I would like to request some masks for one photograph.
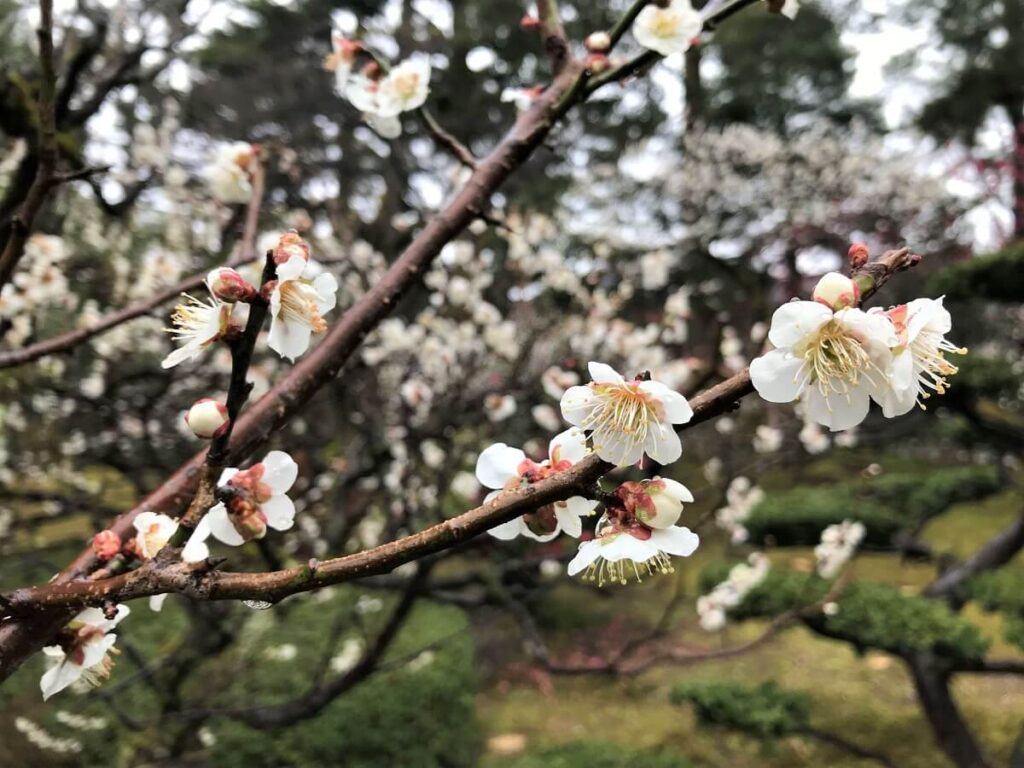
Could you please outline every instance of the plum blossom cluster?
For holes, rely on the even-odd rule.
[[[597,523],[594,538],[581,544],[576,555],[569,563],[568,572],[570,576],[583,573],[585,578],[602,586],[606,583],[626,584],[631,577],[641,582],[643,575],[673,572],[671,556],[686,557],[698,549],[699,537],[687,527],[676,525],[682,514],[684,504],[693,501],[692,493],[682,484],[670,479],[656,477],[648,480],[624,482],[612,493],[605,504],[605,511]]]
[[[334,32],[332,36],[333,51],[324,62],[324,68],[334,73],[337,93],[348,100],[355,108],[361,111],[366,122],[382,137],[392,139],[401,135],[402,129],[400,114],[418,109],[424,104],[429,93],[431,70],[429,59],[424,55],[415,55],[386,70],[380,61],[361,43]],[[366,65],[357,70],[356,66],[361,55]]]
[[[957,368],[945,356],[951,353],[967,353],[944,338],[952,326],[950,314],[942,305],[942,299],[921,299],[889,309],[865,311],[855,307],[859,297],[858,283],[838,273],[831,273],[820,279],[812,301],[792,300],[774,312],[768,337],[775,349],[754,360],[750,367],[751,379],[759,394],[769,402],[784,403],[799,400],[808,419],[835,432],[859,425],[867,417],[871,400],[879,404],[887,418],[903,415],[935,393],[943,394]]]
[[[628,381],[606,364],[591,362],[588,367],[593,380],[587,385],[571,384],[578,379],[559,369],[546,371],[544,388],[561,393],[562,415],[574,427],[556,436],[549,445],[548,458],[536,463],[521,450],[499,442],[482,451],[476,464],[476,479],[491,491],[484,503],[495,500],[502,492],[517,490],[569,469],[588,453],[588,439],[597,456],[620,467],[641,462],[645,454],[662,464],[674,462],[681,454],[681,445],[673,425],[687,422],[693,415],[685,397],[646,376]],[[593,538],[581,544],[568,569],[570,576],[580,573],[602,585],[607,582],[626,583],[630,577],[672,572],[671,556],[690,556],[700,541],[690,529],[676,525],[683,511],[683,504],[694,501],[689,489],[674,480],[657,477],[641,481],[626,481],[610,494],[600,493],[600,500],[576,496],[550,504],[493,528],[490,533],[499,539],[511,539],[521,535],[546,543],[562,532],[578,539],[582,532],[581,517],[593,515],[600,504],[603,508]]]
[[[750,591],[763,582],[771,567],[768,557],[764,554],[755,552],[750,555],[747,562],[733,566],[726,580],[718,584],[709,593],[698,598],[697,605],[700,626],[705,630],[711,632],[721,630],[726,624],[728,611],[741,603]]]
[[[338,283],[333,275],[310,266],[310,250],[304,240],[293,231],[282,235],[273,251],[276,276],[258,290],[234,269],[223,267],[212,270],[206,278],[207,298],[199,299],[188,295],[176,306],[169,331],[179,346],[163,360],[163,367],[168,368],[196,359],[217,342],[231,340],[242,332],[249,305],[256,302],[269,304],[271,322],[267,345],[282,357],[293,361],[308,350],[313,334],[322,334],[328,329],[324,315],[336,306]]]
[[[865,526],[858,521],[845,520],[841,523],[828,526],[822,533],[820,543],[815,547],[814,552],[818,574],[823,578],[830,579],[834,578],[851,558],[864,537],[866,532]]]
[[[716,525],[730,535],[730,541],[734,544],[741,544],[747,541],[749,533],[744,524],[753,510],[764,498],[764,492],[760,487],[753,485],[747,477],[737,476],[731,480],[726,490],[726,505],[716,510],[715,515]]]

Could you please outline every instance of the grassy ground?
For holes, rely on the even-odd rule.
[[[935,768],[949,764],[934,746],[908,676],[898,659],[874,652],[860,657],[846,645],[822,640],[805,629],[793,629],[755,651],[729,660],[655,669],[627,681],[595,676],[557,677],[540,684],[515,680],[483,692],[478,698],[479,716],[493,739],[487,768],[500,768],[511,761],[497,751],[533,750],[582,739],[600,739],[642,747],[672,748],[708,768],[774,768],[829,765],[838,768],[855,768],[875,764],[802,739],[792,738],[766,745],[741,734],[697,725],[691,710],[668,703],[668,691],[679,682],[712,679],[751,683],[773,680],[786,687],[812,691],[817,705],[811,718],[814,725],[890,755],[902,768]],[[955,683],[955,695],[967,719],[996,763],[1005,765],[1020,728],[1024,701],[1024,679],[1008,676],[961,676]],[[983,501],[958,506],[928,526],[924,540],[958,556],[966,555],[1012,520],[1023,501],[1019,492],[1009,491]],[[660,583],[611,590],[611,598],[589,604],[583,617],[566,592],[556,591],[545,615],[561,616],[561,625],[596,626],[616,617],[627,627],[647,623],[669,597],[671,578]],[[856,578],[885,581],[915,592],[933,576],[933,565],[905,563],[890,555],[865,554],[855,562]],[[679,636],[696,647],[733,646],[759,635],[764,625],[731,626],[720,636],[708,636],[696,628],[692,609],[683,618]],[[966,613],[993,641],[992,655],[1003,657],[1021,654],[1002,640],[999,620],[969,606]],[[676,578],[693,595],[695,577],[703,564],[722,556],[723,545],[709,542]],[[810,567],[810,551],[788,550],[771,553],[776,567]]]

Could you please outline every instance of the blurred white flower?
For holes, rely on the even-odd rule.
[[[639,44],[664,56],[668,56],[688,50],[703,27],[703,21],[699,12],[694,9],[688,0],[671,0],[665,8],[652,3],[645,6],[636,17],[632,27],[633,34]]]
[[[864,525],[857,521],[845,520],[841,523],[830,525],[822,532],[821,541],[815,548],[814,552],[817,563],[817,572],[823,578],[829,579],[834,578],[853,555],[856,549],[865,536],[866,530]]]

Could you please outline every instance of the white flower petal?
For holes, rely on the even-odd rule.
[[[306,352],[309,347],[313,329],[302,323],[294,323],[285,321],[275,314],[271,320],[271,326],[267,340],[268,346],[282,357],[293,362],[300,356]]]
[[[221,542],[233,546],[239,546],[245,543],[244,538],[240,535],[231,522],[227,512],[226,505],[219,503],[210,509],[204,519],[208,521],[210,533]]]
[[[560,402],[560,407],[563,418],[569,423],[579,427],[597,404],[595,393],[589,386],[576,385],[569,388],[563,393]]]
[[[279,531],[288,530],[294,525],[295,509],[293,501],[287,496],[283,494],[274,496],[261,504],[261,509],[267,520],[267,525]]]
[[[510,480],[518,476],[518,467],[526,457],[522,450],[511,447],[504,443],[496,443],[485,449],[479,456],[476,466],[476,476],[479,482],[486,487],[494,489],[501,489]]]
[[[488,533],[494,537],[501,540],[511,540],[528,530],[522,517],[520,516],[511,520],[489,529]]]
[[[663,465],[671,464],[679,459],[682,453],[681,440],[671,424],[657,423],[649,426],[644,450],[653,460]]]
[[[805,361],[784,350],[772,350],[750,362],[750,374],[753,385],[761,397],[769,402],[778,403],[791,402],[798,397],[803,387],[803,375],[801,371]]]
[[[780,348],[793,346],[810,334],[816,331],[833,317],[832,309],[814,301],[791,301],[779,307],[773,315],[769,332],[769,339],[773,345]]]
[[[653,546],[670,555],[685,557],[691,555],[699,547],[699,537],[688,528],[680,526],[670,527],[670,528],[653,530],[650,540]]]
[[[606,364],[597,362],[588,362],[588,371],[593,381],[598,384],[611,383],[623,384],[624,380],[622,376],[610,366]]]
[[[71,685],[79,679],[84,671],[82,667],[65,659],[48,669],[41,678],[40,687],[44,701]]]
[[[277,495],[286,493],[290,490],[297,478],[298,472],[298,466],[289,454],[283,451],[276,450],[268,452],[262,462],[264,469],[262,481],[271,488],[272,493]]]
[[[580,429],[573,427],[558,434],[549,442],[549,456],[552,462],[559,461],[568,461],[573,464],[583,459],[586,453],[586,436]]]
[[[851,428],[861,423],[867,417],[871,398],[863,381],[858,387],[852,387],[846,395],[834,394],[827,398],[823,397],[818,388],[811,385],[805,392],[804,401],[808,417],[833,431],[840,431]]]
[[[206,516],[204,516],[197,525],[182,551],[182,557],[183,561],[189,563],[200,562],[208,558],[210,554],[208,546],[206,542],[210,535],[210,527]]]

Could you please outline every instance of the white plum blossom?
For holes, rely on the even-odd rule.
[[[248,168],[254,156],[254,148],[247,142],[236,142],[219,148],[213,161],[204,168],[202,174],[214,198],[222,202],[231,204],[247,202],[252,192]]]
[[[639,524],[623,528],[606,515],[598,523],[594,539],[581,544],[577,553],[568,565],[568,575],[573,576],[585,571],[584,579],[594,581],[601,587],[607,582],[615,582],[625,585],[631,576],[640,582],[643,574],[668,573],[673,571],[670,556],[686,557],[692,554],[699,546],[699,537],[688,528],[679,526],[670,526],[666,528],[652,528]]]
[[[852,556],[865,535],[866,531],[865,526],[858,521],[845,520],[841,523],[828,526],[822,533],[820,543],[815,547],[814,552],[817,564],[817,572],[823,578],[830,579],[835,577],[846,563]]]
[[[245,470],[226,468],[222,473],[217,484],[221,494],[229,498],[214,505],[198,523],[182,553],[185,562],[197,562],[210,556],[206,540],[212,535],[221,542],[233,546],[239,546],[250,540],[264,538],[268,527],[281,531],[290,529],[294,521],[295,510],[293,502],[286,494],[297,479],[298,466],[286,452],[270,451],[263,461]]]
[[[758,453],[772,453],[776,452],[781,448],[784,437],[782,430],[766,425],[759,425],[755,430],[753,445],[754,450]]]
[[[750,591],[763,582],[770,569],[770,561],[764,554],[755,552],[750,555],[747,562],[735,565],[725,580],[714,587],[711,592],[698,598],[697,605],[700,626],[706,631],[717,631],[725,626],[728,610],[740,604]]]
[[[541,375],[541,383],[545,393],[554,399],[559,400],[564,395],[565,391],[571,387],[579,384],[580,378],[576,372],[572,371],[567,371],[557,366],[551,366],[544,371]]]
[[[887,390],[882,404],[884,414],[889,418],[909,412],[916,404],[925,407],[922,401],[928,399],[932,392],[942,395],[948,386],[947,377],[957,374],[958,368],[946,359],[946,353],[967,354],[967,349],[952,344],[945,337],[952,327],[951,315],[943,305],[943,296],[936,300],[921,298],[896,307],[884,313],[893,323],[899,343],[893,351],[892,387]],[[877,314],[881,311],[872,310],[870,314]]]
[[[161,366],[166,369],[173,367],[187,360],[194,360],[209,346],[224,336],[231,324],[233,305],[220,302],[212,297],[205,302],[184,293],[184,301],[176,306],[172,319],[172,327],[165,330],[181,345],[165,357]]]
[[[272,292],[270,302],[271,322],[267,345],[283,357],[293,361],[307,350],[313,333],[324,333],[328,326],[322,316],[336,306],[338,286],[336,278],[330,273],[319,274],[311,281],[303,277],[308,262],[300,254],[294,254],[285,263],[277,265],[277,283]]]
[[[538,481],[554,473],[566,470],[586,456],[586,441],[579,429],[569,429],[555,436],[549,444],[549,458],[539,463],[531,461],[522,450],[500,443],[492,444],[480,454],[476,467],[476,478],[484,486],[493,490],[485,499],[485,503],[494,499],[504,490],[513,490]],[[574,496],[562,501],[558,501],[490,529],[489,533],[496,538],[509,540],[521,535],[543,542],[550,541],[563,531],[576,539],[582,534],[581,517],[591,515],[599,503],[579,496]]]
[[[60,637],[60,644],[44,647],[43,651],[53,664],[43,675],[40,681],[41,692],[45,700],[81,679],[93,687],[98,686],[108,678],[113,666],[112,653],[116,653],[114,647],[117,635],[110,631],[130,612],[128,606],[118,605],[114,617],[108,619],[100,608],[87,608],[78,613],[64,629]]]
[[[379,83],[377,90],[377,108],[371,112],[381,118],[395,117],[401,113],[417,109],[424,104],[429,93],[429,86],[431,71],[429,60],[424,56],[414,56],[393,67]]]
[[[681,443],[673,425],[688,422],[694,414],[685,397],[659,382],[648,380],[627,381],[608,365],[592,362],[588,366],[592,381],[589,385],[570,387],[561,398],[562,416],[570,423],[590,433],[595,451],[600,458],[618,466],[627,466],[640,462],[644,454],[660,464],[667,465],[677,460],[681,454]]]
[[[505,420],[512,416],[517,411],[517,406],[515,398],[509,394],[503,395],[491,394],[486,397],[484,402],[486,414],[489,420],[493,422],[500,422]]]
[[[689,0],[671,0],[665,8],[653,3],[646,5],[637,16],[632,26],[633,35],[639,44],[664,56],[684,52],[690,48],[695,37],[699,35],[703,25],[701,14],[693,8]]]
[[[141,558],[148,559],[154,557],[159,550],[163,548],[177,530],[179,524],[167,515],[146,511],[138,514],[134,519],[133,524],[137,532],[135,540],[136,550]]]
[[[783,403],[800,399],[809,418],[833,431],[848,429],[862,422],[867,415],[871,398],[882,404],[885,400],[892,362],[891,348],[897,345],[895,330],[886,317],[846,307],[836,312],[819,302],[794,300],[780,307],[773,315],[769,338],[775,349],[752,361],[750,368],[752,383],[762,398],[770,402]]]
[[[726,505],[715,511],[716,524],[730,534],[730,539],[733,544],[742,544],[747,540],[749,533],[744,524],[753,510],[764,498],[764,493],[762,489],[752,484],[748,478],[741,476],[737,476],[730,481],[726,491]]]

